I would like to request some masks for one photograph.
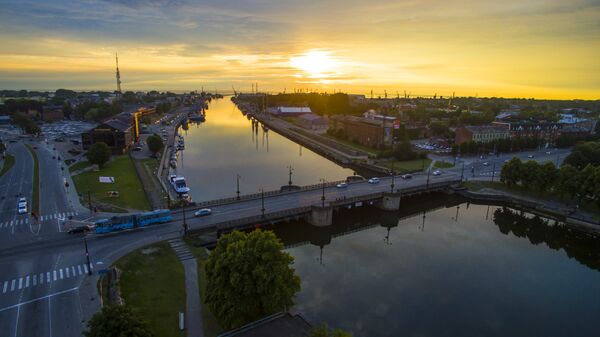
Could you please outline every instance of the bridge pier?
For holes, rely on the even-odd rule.
[[[383,194],[383,198],[375,203],[375,206],[380,209],[386,211],[395,211],[399,210],[400,207],[401,193],[393,193],[387,192]]]
[[[330,226],[332,223],[333,211],[333,207],[328,204],[324,205],[326,206],[316,205],[311,206],[311,213],[307,216],[307,220],[310,224],[314,226],[321,227]]]

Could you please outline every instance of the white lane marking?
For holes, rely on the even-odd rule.
[[[14,291],[16,280],[17,279],[13,279],[11,283],[11,288],[10,290],[11,292]]]
[[[33,285],[34,286],[38,285],[37,284],[37,274],[34,274],[32,279]]]
[[[5,281],[4,284],[3,289],[3,293],[6,293],[8,284],[8,281]]]
[[[72,268],[72,275],[75,276],[76,276],[75,267],[74,266],[70,267]]]
[[[12,228],[13,224],[13,220],[11,220],[10,225]]]
[[[40,283],[41,284],[43,284],[44,276],[43,278],[43,273],[40,273],[39,277]]]
[[[28,274],[26,277],[25,288],[28,288],[29,286],[29,281],[30,277]]]
[[[57,279],[57,273],[55,269],[53,272],[53,281],[56,281]]]
[[[87,274],[88,273],[88,269],[87,265],[84,264],[83,266],[84,266],[85,273]]]
[[[78,287],[73,287],[75,288],[67,289],[62,291],[47,295],[37,298],[23,302],[18,303],[10,306],[5,307],[0,309],[0,313],[1,312],[15,308],[20,308],[20,306],[31,303],[35,302],[56,296],[57,295],[63,294],[71,292],[78,290]]]
[[[79,265],[77,266],[79,275],[82,275],[81,265]]]
[[[60,274],[60,279],[63,279],[63,269],[62,268],[59,270]]]
[[[19,278],[18,287],[19,290],[22,289],[22,284],[23,278],[21,278],[23,277]]]
[[[25,224],[28,224],[29,220],[29,218],[26,218],[25,220]]]
[[[51,282],[50,273],[51,272],[47,272],[46,276],[47,276],[46,280],[48,280],[45,282],[49,283]]]
[[[69,278],[70,276],[70,271],[68,267],[66,269],[65,267],[66,273],[66,278]]]

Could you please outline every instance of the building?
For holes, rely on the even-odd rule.
[[[308,107],[285,107],[281,106],[276,108],[276,109],[273,114],[280,116],[280,117],[291,116],[299,116],[305,114],[312,114],[312,110]]]
[[[124,112],[113,117],[87,132],[81,134],[83,149],[85,150],[89,149],[92,145],[98,142],[104,142],[109,146],[114,154],[124,154],[135,141],[137,126],[137,120],[133,118],[132,114]]]
[[[52,121],[60,120],[64,119],[64,115],[63,106],[61,105],[48,105],[43,107],[41,116],[43,121],[47,122]]]
[[[497,125],[506,129],[509,133],[510,139],[525,138],[535,138],[546,141],[548,143],[553,143],[561,134],[563,124],[552,122],[542,122],[527,120],[524,121],[498,121],[492,122],[492,125]]]
[[[457,144],[461,144],[467,142],[477,142],[484,143],[491,142],[502,139],[506,139],[510,138],[510,134],[508,129],[506,127],[498,125],[484,125],[480,126],[466,126],[460,127],[456,129],[455,142]]]
[[[314,114],[304,114],[297,117],[297,122],[301,127],[312,130],[319,131],[327,131],[329,124],[328,117],[321,116]]]
[[[330,129],[334,132],[345,136],[348,140],[367,146],[375,148],[382,148],[392,143],[393,131],[393,123],[385,123],[382,121],[363,118],[354,116],[339,115],[335,115],[330,118]]]
[[[563,125],[563,132],[570,130],[579,130],[584,133],[592,134],[595,132],[597,121],[597,119],[576,117],[575,115],[571,114],[560,114],[561,119],[557,122]]]

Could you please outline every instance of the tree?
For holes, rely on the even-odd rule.
[[[331,330],[326,323],[324,323],[312,329],[311,332],[310,337],[353,337],[350,333],[340,329]]]
[[[206,303],[225,326],[229,328],[234,328],[267,315],[284,309],[293,305],[293,297],[300,289],[300,280],[291,265],[295,259],[288,253],[283,251],[283,245],[273,232],[258,230],[249,233],[245,233],[236,231],[222,236],[218,241],[216,247],[206,263],[207,293]]]
[[[158,153],[163,147],[164,146],[162,138],[158,135],[154,134],[146,138],[147,145],[149,150],[154,154]]]
[[[561,166],[558,172],[558,179],[557,186],[561,199],[566,194],[571,198],[573,197],[579,188],[578,183],[578,172],[576,168],[568,164]]]
[[[87,153],[87,158],[89,162],[93,164],[97,164],[100,168],[110,159],[111,151],[110,147],[106,143],[102,142],[99,142],[92,145],[89,149]]]
[[[541,193],[545,191],[549,191],[552,189],[558,175],[558,172],[555,165],[551,162],[546,162],[538,168],[538,173],[535,179],[535,185],[537,190]]]
[[[521,178],[523,164],[519,158],[513,157],[509,162],[503,165],[501,170],[500,177],[500,181],[507,184],[509,187],[512,186],[517,185]]]
[[[103,306],[100,312],[96,313],[87,324],[88,330],[83,333],[87,337],[120,337],[124,336],[131,337],[153,337],[154,333],[149,328],[147,322],[134,311],[128,307],[123,305]]]
[[[585,167],[589,164],[596,166],[600,165],[600,144],[595,142],[587,142],[578,144],[574,147],[570,155],[565,158],[563,164],[569,164],[579,169],[583,169]]]

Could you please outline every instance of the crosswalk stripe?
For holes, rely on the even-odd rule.
[[[19,278],[18,287],[19,291],[22,287],[22,284],[23,278],[21,278],[23,277]]]
[[[34,274],[32,280],[33,286],[36,286],[37,284],[37,274]]]
[[[79,275],[83,275],[82,274],[81,266],[79,265],[77,266],[79,274]]]
[[[25,220],[25,224],[28,224],[29,220],[29,218],[26,218]]]
[[[57,273],[55,269],[53,272],[53,281],[56,281],[57,279]]]
[[[76,276],[75,267],[74,266],[70,267],[72,268],[72,275],[75,276]]]
[[[5,281],[4,284],[3,289],[3,293],[6,293],[8,284],[8,281]]]
[[[63,279],[63,269],[62,268],[59,270],[60,274],[60,279]]]
[[[47,272],[46,277],[47,275],[47,283],[50,283],[51,279],[50,276],[50,272]]]
[[[30,277],[29,275],[27,276],[26,277],[25,288],[28,288],[29,287],[29,283]]]
[[[41,284],[43,284],[44,276],[43,278],[43,273],[40,273],[39,277],[40,283]]]
[[[65,268],[66,270],[66,278],[69,278],[70,276],[70,272],[69,268]]]
[[[16,279],[13,279],[11,283],[11,287],[10,291],[12,292],[13,291],[15,287]]]
[[[83,266],[84,266],[85,273],[87,274],[88,273],[88,269],[87,265],[84,264]]]
[[[10,224],[11,228],[13,225],[13,221],[11,221]]]

